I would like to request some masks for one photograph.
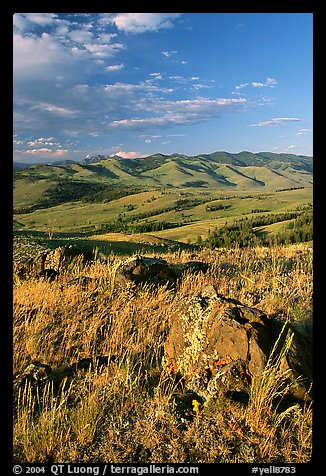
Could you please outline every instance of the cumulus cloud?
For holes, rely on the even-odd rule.
[[[24,150],[25,154],[32,155],[49,155],[54,156],[56,157],[61,156],[71,151],[67,149],[55,149],[55,150],[48,148],[36,148],[38,149],[34,149]]]
[[[128,71],[128,53],[123,55],[123,63],[120,53],[125,51],[128,44],[125,33],[139,33],[170,28],[181,14],[92,14],[84,17],[70,14],[18,14],[14,16],[14,130],[19,133],[18,142],[24,136],[29,138],[30,145],[25,142],[24,148],[29,150],[28,155],[64,153],[69,147],[64,141],[64,137],[81,138],[107,136],[111,134],[128,134],[130,130],[147,134],[146,141],[155,140],[163,128],[195,124],[211,120],[227,114],[243,110],[252,104],[243,97],[216,97],[212,91],[213,80],[200,78],[194,71],[188,76],[172,70],[162,72],[159,65],[152,69],[128,76],[133,70]],[[166,45],[157,51],[160,57],[158,61],[166,60],[172,67],[179,52]],[[115,75],[109,72],[126,71],[125,78],[143,78],[139,80],[114,81]],[[120,145],[120,153],[127,157],[134,157],[137,152],[123,151]],[[277,82],[271,78],[266,78],[264,84],[271,86]],[[250,83],[240,83],[237,89],[248,87]],[[207,93],[208,97],[198,97],[199,93]],[[281,121],[277,118],[272,120],[273,124]],[[58,139],[63,145],[61,149],[58,145]],[[176,94],[182,89],[181,96]],[[133,36],[132,43],[137,43]]]
[[[250,84],[248,83],[241,83],[240,85],[236,85],[235,88],[235,89],[239,90],[245,88]]]
[[[154,81],[163,78],[160,72],[151,73],[151,79],[136,83],[113,82],[108,84],[66,83],[66,79],[61,81],[57,78],[54,82],[50,81],[45,85],[28,82],[17,88],[16,99],[15,127],[21,132],[28,133],[36,127],[40,134],[51,130],[52,134],[58,136],[62,133],[72,136],[90,134],[95,137],[99,135],[106,134],[109,129],[122,130],[134,128],[145,132],[146,127],[164,127],[170,125],[192,124],[218,117],[221,114],[242,109],[248,105],[245,98],[191,98],[183,100],[171,100],[165,99],[164,95],[169,95],[174,91],[160,82],[156,85]],[[200,85],[206,83],[196,83],[197,77],[185,78],[181,77],[174,77],[174,81],[187,82],[191,85],[195,84],[197,89],[201,89]],[[123,67],[123,63],[106,66],[110,72]],[[32,113],[33,121],[29,121]]]
[[[138,158],[144,157],[144,155],[138,152],[132,151],[128,152],[124,151],[121,151],[121,150],[114,155],[116,155],[120,157],[129,159]]]
[[[79,29],[76,29],[69,32],[67,30],[66,35],[66,36],[70,38],[72,41],[83,44],[83,43],[88,42],[93,38],[93,34],[91,32],[84,29],[83,30]]]
[[[162,80],[163,78],[163,77],[162,73],[158,72],[154,72],[156,73],[150,73],[150,75],[153,79],[158,80]]]
[[[277,81],[273,78],[267,77],[264,83],[260,82],[252,82],[251,85],[253,87],[265,87],[274,88],[276,84],[277,86]]]
[[[48,103],[44,103],[40,103],[32,106],[30,108],[32,111],[37,109],[51,113],[54,113],[55,115],[64,116],[72,116],[76,114],[76,110],[73,110],[66,107],[61,107],[57,105]]]
[[[94,43],[85,43],[84,46],[88,51],[97,57],[108,57],[112,56],[119,50],[124,48],[125,46],[121,43],[104,44]]]
[[[312,133],[312,129],[301,129],[297,131],[296,135],[304,135]]]
[[[173,55],[178,53],[178,51],[177,50],[173,50],[171,51],[162,51],[162,55],[167,58],[168,58]]]
[[[192,89],[198,90],[202,89],[211,88],[214,86],[211,84],[196,83],[192,85]]]
[[[292,151],[290,150],[305,149],[306,147],[307,146],[297,145],[292,145],[294,144],[282,147],[274,147],[273,150],[275,150],[285,152]]]
[[[110,65],[106,66],[105,70],[106,69],[108,71],[118,71],[123,69],[124,68],[124,64],[120,63],[121,64]]]
[[[50,146],[59,145],[58,143],[54,142],[54,138],[53,137],[47,138],[41,138],[43,137],[32,140],[31,140],[27,142],[28,147],[33,147],[37,146],[44,145]]]
[[[274,87],[277,83],[277,81],[273,78],[267,77],[266,80],[265,85],[270,87]]]
[[[264,87],[273,88],[277,85],[277,81],[273,78],[269,77],[268,76],[264,82],[260,82],[256,81],[249,83],[242,83],[238,85],[235,86],[235,89],[238,91],[245,88],[250,87],[250,86],[254,88],[262,88]]]
[[[53,13],[15,13],[13,17],[13,25],[14,29],[22,31],[28,29],[34,29],[38,26],[44,26],[55,25],[59,21],[57,15]]]
[[[172,125],[186,125],[193,124],[215,118],[224,113],[242,109],[247,105],[246,99],[223,98],[213,99],[197,98],[199,99],[168,101],[158,101],[148,104],[147,110],[157,114],[145,117],[127,118],[113,121],[108,125],[109,127],[125,129],[141,129],[149,127],[164,127]]]
[[[40,25],[41,19],[48,24],[46,31],[35,30],[35,19],[32,14],[15,14],[14,21],[13,52],[14,80],[20,82],[30,80],[53,82],[59,74],[66,84],[73,83],[77,76],[89,71],[90,61],[99,65],[103,64],[103,58],[114,56],[126,47],[123,43],[113,41],[117,34],[105,33],[98,33],[98,20],[91,24],[79,23],[60,18],[53,14],[40,14],[36,19]]]
[[[180,13],[119,13],[115,14],[102,14],[102,22],[114,24],[118,30],[128,33],[143,33],[149,31],[156,31],[173,27],[173,21],[181,15]]]

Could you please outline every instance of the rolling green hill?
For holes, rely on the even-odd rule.
[[[242,152],[238,154],[217,152],[190,157],[177,154],[168,155],[158,154],[136,159],[126,159],[114,156],[87,163],[39,164],[14,172],[14,222],[16,230],[46,231],[50,229],[57,232],[106,233],[139,233],[148,232],[158,237],[185,242],[195,242],[199,235],[207,236],[209,230],[247,215],[254,215],[258,213],[283,213],[312,203],[312,158],[287,154],[259,153]]]
[[[30,207],[40,208],[67,202],[89,197],[94,202],[94,193],[98,194],[98,201],[105,199],[105,191],[123,187],[132,187],[133,192],[166,188],[188,188],[213,189],[222,191],[235,190],[260,190],[268,191],[286,188],[312,186],[312,158],[290,154],[261,153],[257,154],[246,152],[231,154],[224,152],[216,152],[211,154],[201,155],[191,157],[175,154],[169,156],[158,154],[136,159],[126,159],[115,156],[93,163],[85,164],[69,163],[59,165],[55,163],[53,165],[37,164],[14,173],[14,207],[16,211]],[[59,188],[64,189],[64,193],[56,193]]]

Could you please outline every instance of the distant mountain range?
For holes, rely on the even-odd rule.
[[[13,164],[13,171],[15,171],[30,167],[32,164],[23,163],[14,161]]]
[[[210,154],[201,154],[194,156],[189,156],[176,153],[169,155],[159,153],[145,157],[130,159],[124,159],[118,155],[108,156],[102,154],[88,155],[79,161],[71,160],[61,160],[45,164],[51,166],[78,164],[84,165],[95,164],[100,162],[114,160],[120,161],[124,168],[131,169],[151,169],[151,164],[153,163],[162,165],[169,161],[174,161],[179,162],[183,159],[189,162],[198,162],[203,161],[207,163],[210,161],[215,163],[233,165],[242,167],[255,166],[269,167],[271,170],[274,167],[279,168],[280,164],[286,164],[312,172],[312,157],[292,154],[279,154],[268,152],[253,153],[245,151],[238,153],[230,153],[222,151],[218,151]],[[28,164],[20,162],[14,162],[13,169],[18,170],[37,165],[45,165],[43,164]]]
[[[88,155],[78,163],[84,164],[91,164],[110,159],[126,160],[144,164],[147,162],[151,162],[153,157],[157,158],[161,157],[162,161],[166,160],[170,160],[183,158],[189,160],[197,160],[204,159],[213,161],[218,163],[242,166],[266,166],[266,164],[274,161],[281,162],[289,162],[299,164],[301,167],[303,163],[310,164],[312,160],[312,157],[292,154],[279,154],[268,152],[253,153],[245,151],[238,153],[230,153],[222,151],[218,151],[210,154],[201,154],[194,156],[190,156],[175,153],[170,155],[165,155],[160,153],[141,158],[131,159],[124,159],[118,155],[111,156],[107,156],[99,154],[93,155]],[[64,161],[72,163],[77,161]],[[59,164],[59,161],[54,164]]]
[[[107,156],[98,154],[96,155],[92,155],[88,154],[85,158],[80,161],[81,164],[85,165],[90,164],[97,163],[108,158]]]
[[[129,185],[136,184],[145,188],[176,187],[198,187],[202,188],[213,187],[238,187],[242,188],[271,187],[286,187],[312,184],[313,158],[308,156],[289,154],[279,154],[268,152],[255,153],[247,152],[242,152],[234,154],[226,152],[215,152],[210,154],[202,154],[194,156],[188,156],[180,154],[165,155],[160,153],[141,158],[128,159],[117,156],[107,157],[103,155],[89,155],[79,162],[70,160],[60,161],[49,164],[34,164],[24,169],[22,164],[16,163],[16,167],[22,170],[17,171],[21,178],[30,176],[42,178],[80,180],[86,180],[103,182],[115,184],[122,183]]]
[[[107,157],[103,155],[89,155],[80,162],[66,160],[49,164],[36,164],[14,171],[14,203],[16,209],[22,209],[68,202],[84,199],[98,201],[110,196],[120,194],[138,193],[142,191],[166,188],[183,189],[211,189],[223,193],[231,190],[238,191],[258,191],[267,192],[295,188],[312,187],[313,179],[313,158],[303,155],[285,154],[241,152],[237,154],[225,152],[215,152],[211,154],[203,154],[192,156],[177,154],[166,155],[156,154],[141,158],[128,159],[117,156]]]
[[[231,191],[254,191],[271,192],[284,189],[312,187],[313,181],[313,157],[290,154],[278,154],[267,152],[256,153],[244,152],[233,154],[226,152],[213,152],[215,153],[190,156],[178,154],[165,155],[160,153],[141,158],[128,159],[117,156],[107,157],[103,155],[88,155],[81,162],[69,161],[62,161],[49,164],[36,164],[14,171],[14,201],[16,209],[44,206],[51,206],[56,203],[63,203],[82,199],[101,200],[111,195],[114,188],[115,194],[123,191],[127,194],[156,189],[209,189],[224,192]]]

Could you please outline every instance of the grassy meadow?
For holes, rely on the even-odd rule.
[[[267,367],[263,381],[253,381],[247,402],[233,401],[217,388],[210,391],[201,402],[188,395],[186,382],[170,373],[162,357],[162,348],[173,316],[180,315],[184,303],[205,285],[213,284],[221,294],[291,322],[296,322],[312,317],[312,247],[305,243],[290,246],[258,247],[250,249],[188,250],[162,248],[154,253],[173,265],[195,259],[211,264],[208,274],[186,275],[179,281],[176,291],[163,286],[154,289],[149,287],[116,287],[114,280],[114,269],[128,253],[121,249],[120,254],[110,253],[106,259],[84,265],[77,259],[53,283],[34,277],[23,280],[14,275],[14,457],[16,463],[71,462],[161,463],[244,462],[297,463],[310,461],[312,451],[312,403],[292,403],[286,406],[275,405],[275,395],[281,395],[282,370],[277,364]],[[36,388],[30,384],[21,385],[25,370],[34,360],[49,365],[59,373],[79,359],[108,356],[111,363],[82,369],[64,378],[58,386],[52,385],[39,375]],[[72,278],[86,276],[93,279],[87,287]],[[95,242],[98,237],[87,238]],[[147,249],[147,256],[154,255]]]
[[[310,158],[265,153],[256,155],[244,152],[233,156],[220,152],[196,157],[156,155],[130,161],[115,156],[94,164],[35,165],[14,174],[14,443],[14,462],[19,463],[111,462],[120,463],[201,463],[212,462],[235,463],[300,463],[309,461],[312,453],[312,403],[282,400],[284,375],[280,361],[267,363],[262,380],[253,378],[244,401],[233,399],[216,382],[201,395],[192,392],[187,379],[172,373],[164,358],[164,345],[173,320],[182,318],[185,307],[207,286],[213,285],[218,293],[288,322],[298,323],[312,317],[312,166]],[[114,272],[123,259],[135,254],[164,258],[171,266],[197,259],[209,265],[208,273],[185,274],[179,279],[176,288],[143,286],[117,286]],[[95,259],[87,264],[76,258],[51,282],[36,275],[24,276],[16,272],[22,264],[45,251],[72,244],[95,251]],[[270,237],[269,246],[262,245],[262,237]],[[290,344],[286,340],[283,352],[288,352]],[[283,234],[287,240],[272,241]],[[246,245],[248,236],[255,239]]]
[[[37,209],[30,213],[14,214],[14,224],[16,230],[40,231],[45,233],[51,231],[62,233],[76,233],[99,234],[105,230],[105,226],[111,227],[111,231],[119,231],[121,224],[136,226],[147,223],[151,224],[158,221],[171,224],[170,228],[157,231],[153,234],[160,238],[189,243],[195,243],[199,233],[204,238],[208,236],[208,231],[246,216],[250,217],[265,213],[284,213],[294,209],[306,206],[312,203],[312,188],[307,188],[264,193],[259,192],[230,192],[223,193],[212,190],[194,190],[186,192],[181,190],[157,190],[138,193],[107,202],[91,203],[83,203],[79,201],[65,203],[48,208]],[[210,207],[216,207],[216,210],[208,211]]]

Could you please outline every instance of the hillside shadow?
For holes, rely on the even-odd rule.
[[[70,245],[74,245],[84,250],[93,250],[97,248],[99,253],[108,256],[111,254],[123,255],[144,254],[152,253],[156,254],[186,250],[191,251],[195,249],[195,246],[180,242],[156,243],[153,244],[148,242],[135,242],[128,240],[128,236],[127,234],[125,240],[117,241],[98,239],[87,239],[83,233],[73,233],[55,232],[54,236],[50,239],[47,233],[39,231],[18,231],[14,233],[18,236],[30,237],[37,242],[41,243],[51,250],[61,246]]]
[[[81,240],[77,242],[80,244],[84,244],[88,246],[92,243],[94,249],[97,247],[100,252],[107,256],[111,254],[125,255],[142,254],[154,253],[155,254],[187,250],[193,249],[195,247],[187,245],[183,243],[167,244],[155,244],[135,242],[125,241],[94,240],[90,241],[85,240]]]

